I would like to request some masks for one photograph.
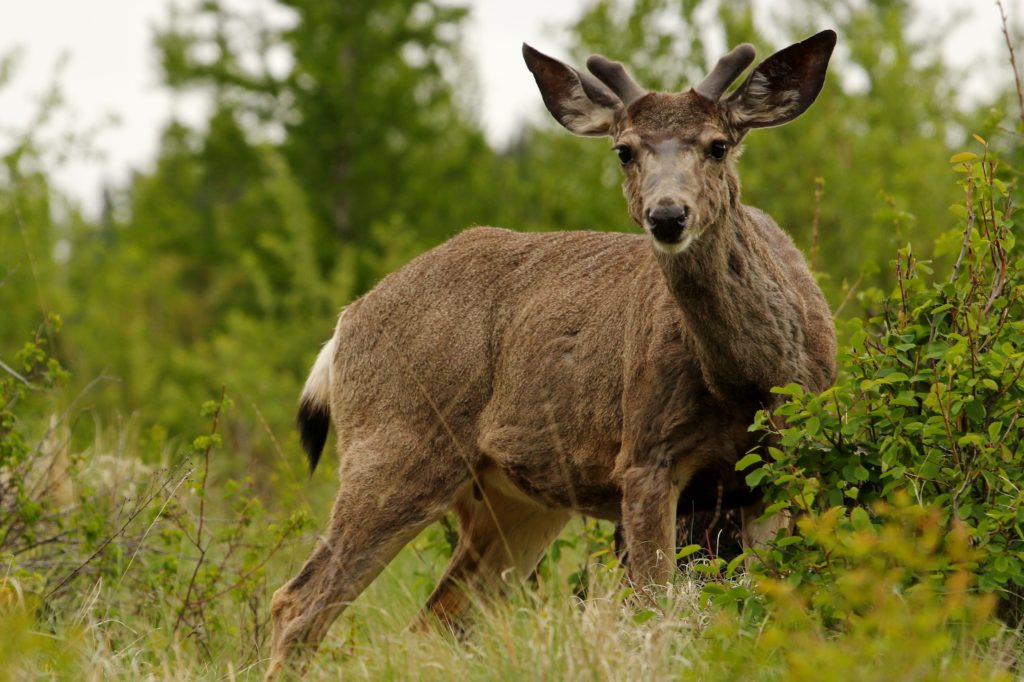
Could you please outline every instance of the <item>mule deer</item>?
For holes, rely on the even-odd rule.
[[[552,115],[574,134],[611,137],[622,165],[630,215],[647,236],[585,232],[520,234],[495,228],[473,228],[413,260],[343,311],[331,340],[321,350],[302,394],[298,423],[311,466],[315,468],[331,422],[337,434],[341,484],[327,533],[298,574],[272,597],[273,649],[269,677],[308,660],[332,623],[412,537],[453,508],[460,519],[460,541],[420,620],[457,624],[473,592],[496,588],[510,575],[526,576],[575,512],[622,522],[631,578],[642,585],[664,584],[674,571],[674,527],[679,496],[698,498],[722,487],[725,503],[742,503],[746,540],[757,540],[759,507],[733,464],[757,442],[747,429],[756,410],[772,403],[770,388],[794,382],[819,392],[834,382],[835,333],[828,306],[793,241],[764,213],[742,205],[734,161],[747,130],[789,122],[809,107],[821,89],[836,36],[827,30],[770,56],[726,99],[722,93],[754,59],[753,47],[743,44],[722,58],[709,76],[693,89],[677,93],[649,92],[637,85],[620,64],[593,55],[587,76],[524,45],[524,58]]]

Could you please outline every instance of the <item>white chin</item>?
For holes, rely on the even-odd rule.
[[[693,232],[685,232],[680,241],[675,243],[667,243],[661,242],[652,237],[651,240],[655,248],[663,253],[674,255],[680,254],[685,251],[691,246],[695,239]]]

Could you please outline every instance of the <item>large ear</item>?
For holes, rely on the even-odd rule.
[[[792,120],[804,112],[815,100],[823,85],[828,63],[836,41],[836,32],[827,30],[773,54],[756,67],[744,83],[728,99],[725,103],[731,121],[739,129],[777,126]]]
[[[609,133],[617,110],[622,106],[621,100],[599,81],[541,53],[524,43],[522,48],[525,62],[534,76],[546,106],[556,120],[573,133],[586,136],[601,136]]]

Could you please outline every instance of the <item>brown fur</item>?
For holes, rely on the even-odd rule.
[[[650,93],[609,113],[609,95],[588,82],[589,97],[569,68],[542,56],[545,101],[569,128],[591,134],[597,124],[617,140],[636,145],[639,158],[626,169],[625,189],[633,218],[643,224],[646,209],[665,199],[689,202],[692,243],[680,253],[668,253],[646,236],[587,232],[524,234],[493,228],[473,228],[414,260],[347,308],[307,387],[304,400],[315,407],[326,400],[338,439],[342,483],[327,534],[300,573],[273,596],[273,659],[268,678],[309,657],[334,620],[409,540],[452,508],[460,515],[460,540],[451,564],[428,602],[421,623],[437,618],[456,627],[472,592],[497,589],[513,576],[527,576],[573,512],[622,522],[632,578],[642,585],[667,583],[672,573],[677,499],[692,480],[730,494],[747,489],[733,464],[756,443],[747,428],[756,410],[772,402],[771,387],[794,382],[819,391],[834,381],[835,335],[827,305],[792,240],[762,212],[741,205],[732,158],[714,162],[703,151],[718,136],[737,143],[746,130],[734,127],[731,108],[693,93]],[[743,508],[745,529],[752,541],[781,524],[774,519],[756,529],[757,504]]]

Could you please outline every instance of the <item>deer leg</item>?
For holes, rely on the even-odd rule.
[[[387,444],[366,443],[347,448],[343,459],[342,482],[333,510],[328,532],[297,575],[274,593],[271,603],[273,626],[271,663],[265,679],[270,680],[290,670],[301,672],[337,617],[369,584],[406,544],[428,525],[441,517],[450,506],[460,485],[467,476],[464,469],[437,461],[424,462],[414,438],[398,444],[392,436]]]
[[[657,585],[668,585],[675,571],[675,539],[676,509],[679,491],[684,488],[691,476],[674,476],[669,466],[631,467],[623,475],[622,525],[626,551],[629,557],[627,567],[628,576],[638,587],[645,588]]]
[[[554,510],[485,489],[483,501],[473,501],[459,509],[460,521],[460,538],[450,563],[413,627],[422,630],[436,620],[457,632],[474,595],[498,594],[513,581],[525,579],[536,567],[547,548],[571,516],[567,510]]]
[[[763,500],[741,508],[742,531],[741,532],[744,551],[754,550],[755,554],[758,549],[763,547],[776,537],[778,531],[782,529],[791,530],[792,518],[788,510],[782,510],[764,519],[760,519],[765,509],[765,504]],[[751,560],[748,556],[748,565]]]

